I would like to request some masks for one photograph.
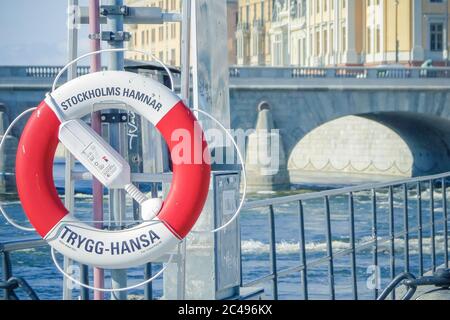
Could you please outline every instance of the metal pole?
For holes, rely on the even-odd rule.
[[[3,279],[6,283],[8,281],[11,276],[12,278],[12,270],[9,252],[4,251],[6,252],[3,252],[2,262],[3,274]],[[9,300],[11,295],[11,291],[12,290],[4,288],[6,289],[3,289],[4,293],[4,300]]]
[[[308,273],[306,253],[305,236],[304,218],[303,205],[302,201],[298,201],[299,215],[299,223],[300,230],[299,241],[299,245],[301,252],[300,254],[301,262],[303,269],[301,272],[302,292],[304,300],[308,300],[309,299],[308,294],[307,273]]]
[[[103,185],[93,176],[93,215],[94,221],[103,221]],[[89,0],[89,33],[92,35],[96,35],[100,33],[99,8],[99,0]],[[104,269],[94,268],[94,287],[104,287]],[[101,129],[100,112],[95,112],[91,114],[91,125],[94,130],[101,135]],[[101,70],[101,55],[92,55],[90,63],[90,72],[96,72]],[[93,37],[90,41],[90,51],[97,51],[101,49],[100,41],[97,37]],[[94,300],[100,300],[104,299],[104,293],[99,291],[94,291]],[[97,228],[103,228],[103,222],[97,222],[93,225]]]
[[[448,220],[447,205],[446,184],[446,178],[442,178],[441,185],[442,183],[442,206],[443,210],[444,230],[444,260],[445,268],[448,268],[449,266],[448,238]]]
[[[335,291],[334,272],[334,268],[333,253],[332,244],[331,221],[330,206],[329,202],[329,198],[327,195],[324,199],[325,212],[326,234],[327,251],[328,267],[328,280],[330,295],[330,300],[335,300]]]
[[[110,213],[116,222],[116,226],[120,226],[125,217],[125,194],[123,190],[111,189],[109,195]],[[123,130],[118,123],[111,123],[109,127],[109,138],[111,146],[120,152],[123,151],[125,135],[121,134]],[[114,33],[123,31],[123,15],[119,14],[115,14],[111,15],[107,15],[107,25],[108,31]],[[123,52],[111,52],[109,56],[108,70],[124,70],[124,56]],[[127,284],[127,274],[125,269],[111,271],[112,285],[113,288],[124,288]],[[127,300],[127,291],[122,291],[120,292],[116,292],[111,295],[111,299],[116,300]],[[123,48],[123,41],[118,41],[114,40],[108,42],[108,48]],[[121,0],[105,0],[105,5],[122,6],[124,2]]]
[[[78,31],[77,29],[76,20],[78,4],[78,0],[68,0],[68,18],[69,20],[67,25],[68,29],[67,38],[68,61],[74,60],[77,56]],[[65,206],[70,212],[74,212],[74,182],[72,178],[72,172],[74,164],[74,158],[69,151],[65,149],[65,187],[64,191],[65,195],[64,202]],[[69,284],[70,283],[68,279],[64,279],[63,284],[63,300],[72,300],[72,290]],[[67,80],[74,79],[77,75],[77,63],[72,64],[67,71]],[[73,263],[71,259],[64,257],[64,270],[70,273],[70,270]]]
[[[417,217],[418,231],[418,238],[419,260],[419,276],[423,276],[424,272],[423,261],[423,233],[422,212],[422,192],[421,183],[417,181]]]
[[[352,192],[350,192],[349,197],[349,222],[350,235],[351,257],[351,268],[352,284],[352,288],[353,300],[358,300],[357,274],[356,264],[355,233],[355,219],[354,200],[354,196]]]
[[[430,224],[431,231],[430,229],[431,250],[431,255],[432,271],[436,271],[436,256],[435,235],[436,232],[435,227],[435,215],[434,194],[434,180],[430,180],[429,182],[430,186]]]
[[[374,298],[376,299],[378,296],[378,280],[380,275],[378,273],[378,237],[377,216],[377,197],[376,190],[372,188],[372,236],[374,241],[373,250],[373,256],[372,258],[373,264],[377,269],[376,280],[376,284],[374,290]]]
[[[394,216],[394,199],[393,186],[389,186],[388,190],[389,212],[389,228],[390,250],[390,276],[392,281],[394,279],[396,274],[395,267],[395,226],[394,221],[395,223]],[[391,295],[392,300],[395,300],[395,290],[394,290]]]
[[[187,106],[189,105],[190,91],[190,51],[191,29],[191,0],[184,0],[182,3],[182,17],[181,32],[182,36],[181,41],[181,97]]]
[[[405,184],[403,184],[403,207],[404,229],[404,248],[405,268],[405,272],[409,272],[410,270],[410,261],[409,240],[409,225],[408,198],[408,186],[405,182]]]
[[[270,270],[272,277],[272,295],[274,300],[278,300],[278,282],[277,261],[276,248],[275,227],[275,223],[274,210],[272,204],[269,207],[269,215],[270,249]]]

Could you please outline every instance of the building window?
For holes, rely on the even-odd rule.
[[[175,49],[171,49],[171,65],[174,65],[172,66],[176,65],[176,51]]]
[[[334,53],[335,49],[334,36],[334,26],[331,26],[330,29],[330,53]]]
[[[376,36],[375,34],[376,40],[375,38],[376,42],[376,52],[379,53],[381,52],[381,41],[380,26],[377,26],[376,31]]]
[[[442,51],[443,49],[443,24],[441,23],[431,23],[430,26],[430,50],[433,51]]]
[[[171,24],[171,38],[174,39],[176,38],[176,24]]]
[[[318,56],[321,54],[320,49],[320,32],[318,31],[316,31],[315,36],[316,37],[315,42],[315,55]]]
[[[273,46],[274,61],[274,65],[277,66],[281,66],[283,62],[282,57],[282,45],[283,47],[282,40],[282,35],[280,34],[276,34],[275,37]]]
[[[159,41],[163,41],[164,39],[164,28],[165,27],[161,26],[159,28]]]
[[[258,54],[258,38],[259,38],[257,33],[253,33],[252,40],[252,54],[253,56],[257,56]]]
[[[347,39],[346,28],[344,25],[342,28],[342,35],[341,39],[342,39],[341,47],[343,52],[347,51]]]

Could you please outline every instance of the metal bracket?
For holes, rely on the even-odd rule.
[[[129,9],[128,7],[123,5],[124,6],[107,5],[103,5],[101,6],[100,7],[100,15],[104,16],[113,15],[120,15],[127,16],[129,13]]]
[[[100,119],[102,123],[124,123],[128,122],[129,118],[129,117],[128,113],[123,113],[116,112],[112,113],[102,113]]]
[[[99,34],[89,34],[89,39],[94,40],[98,40],[111,42],[120,41],[129,41],[131,38],[131,34],[128,32],[121,31],[117,32],[104,31]]]

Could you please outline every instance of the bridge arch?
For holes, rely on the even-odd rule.
[[[289,155],[288,166],[292,183],[299,183],[304,179],[318,178],[322,175],[329,177],[334,174],[337,178],[344,175],[358,179],[370,179],[370,175],[377,179],[381,176],[388,178],[401,177],[407,177],[433,174],[450,170],[450,120],[434,116],[408,112],[381,112],[342,117],[331,121],[314,129],[298,142]]]
[[[450,127],[450,88],[435,86],[393,86],[380,82],[378,86],[352,85],[354,86],[336,85],[331,86],[317,85],[309,87],[301,85],[282,86],[268,85],[262,88],[250,87],[233,88],[230,93],[232,128],[253,129],[258,115],[255,111],[259,102],[266,101],[270,106],[276,128],[280,128],[280,134],[288,163],[288,167],[292,172],[291,162],[299,143],[316,129],[332,121],[351,116],[367,121],[379,127],[385,134],[389,134],[396,139],[403,152],[397,154],[404,158],[394,164],[399,167],[397,171],[385,167],[387,177],[414,176],[450,170],[450,160],[449,156],[450,136],[446,127]],[[290,172],[292,182],[296,182],[295,176]],[[422,136],[418,133],[427,132]],[[409,158],[409,168],[407,163]]]

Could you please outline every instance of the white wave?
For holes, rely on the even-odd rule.
[[[265,254],[269,253],[269,244],[254,240],[244,240],[241,245],[243,254]],[[276,244],[276,248],[277,254],[292,254],[299,253],[300,247],[299,242],[293,242],[283,241]],[[317,252],[326,252],[327,248],[326,243],[317,243],[313,242],[305,245],[306,251]],[[349,244],[341,241],[333,241],[332,245],[334,250],[344,250],[349,248]]]
[[[244,240],[241,244],[243,254],[251,254],[255,255],[264,254],[268,254],[270,249],[269,244],[254,240]],[[276,248],[277,254],[283,255],[296,254],[300,252],[300,246],[298,242],[293,242],[283,241],[276,244]],[[304,245],[307,252],[315,253],[326,252],[327,250],[327,246],[326,242],[311,242]],[[332,243],[332,248],[334,253],[345,250],[350,248],[349,241],[344,241],[334,240]],[[379,241],[378,248],[379,253],[389,253],[391,249],[391,243],[384,238],[379,237],[378,240]],[[356,250],[360,252],[368,251],[372,251],[373,246],[369,245],[359,251],[357,247],[366,244],[367,244],[374,239],[371,237],[363,237],[356,244]],[[435,241],[435,250],[438,255],[444,252],[444,243],[445,237],[441,236],[436,236]],[[432,240],[428,237],[422,239],[422,250],[423,254],[431,254],[432,250]],[[409,250],[410,254],[419,254],[419,239],[413,238],[409,240]],[[396,253],[402,253],[404,250],[405,240],[396,238],[394,241],[394,248]]]

